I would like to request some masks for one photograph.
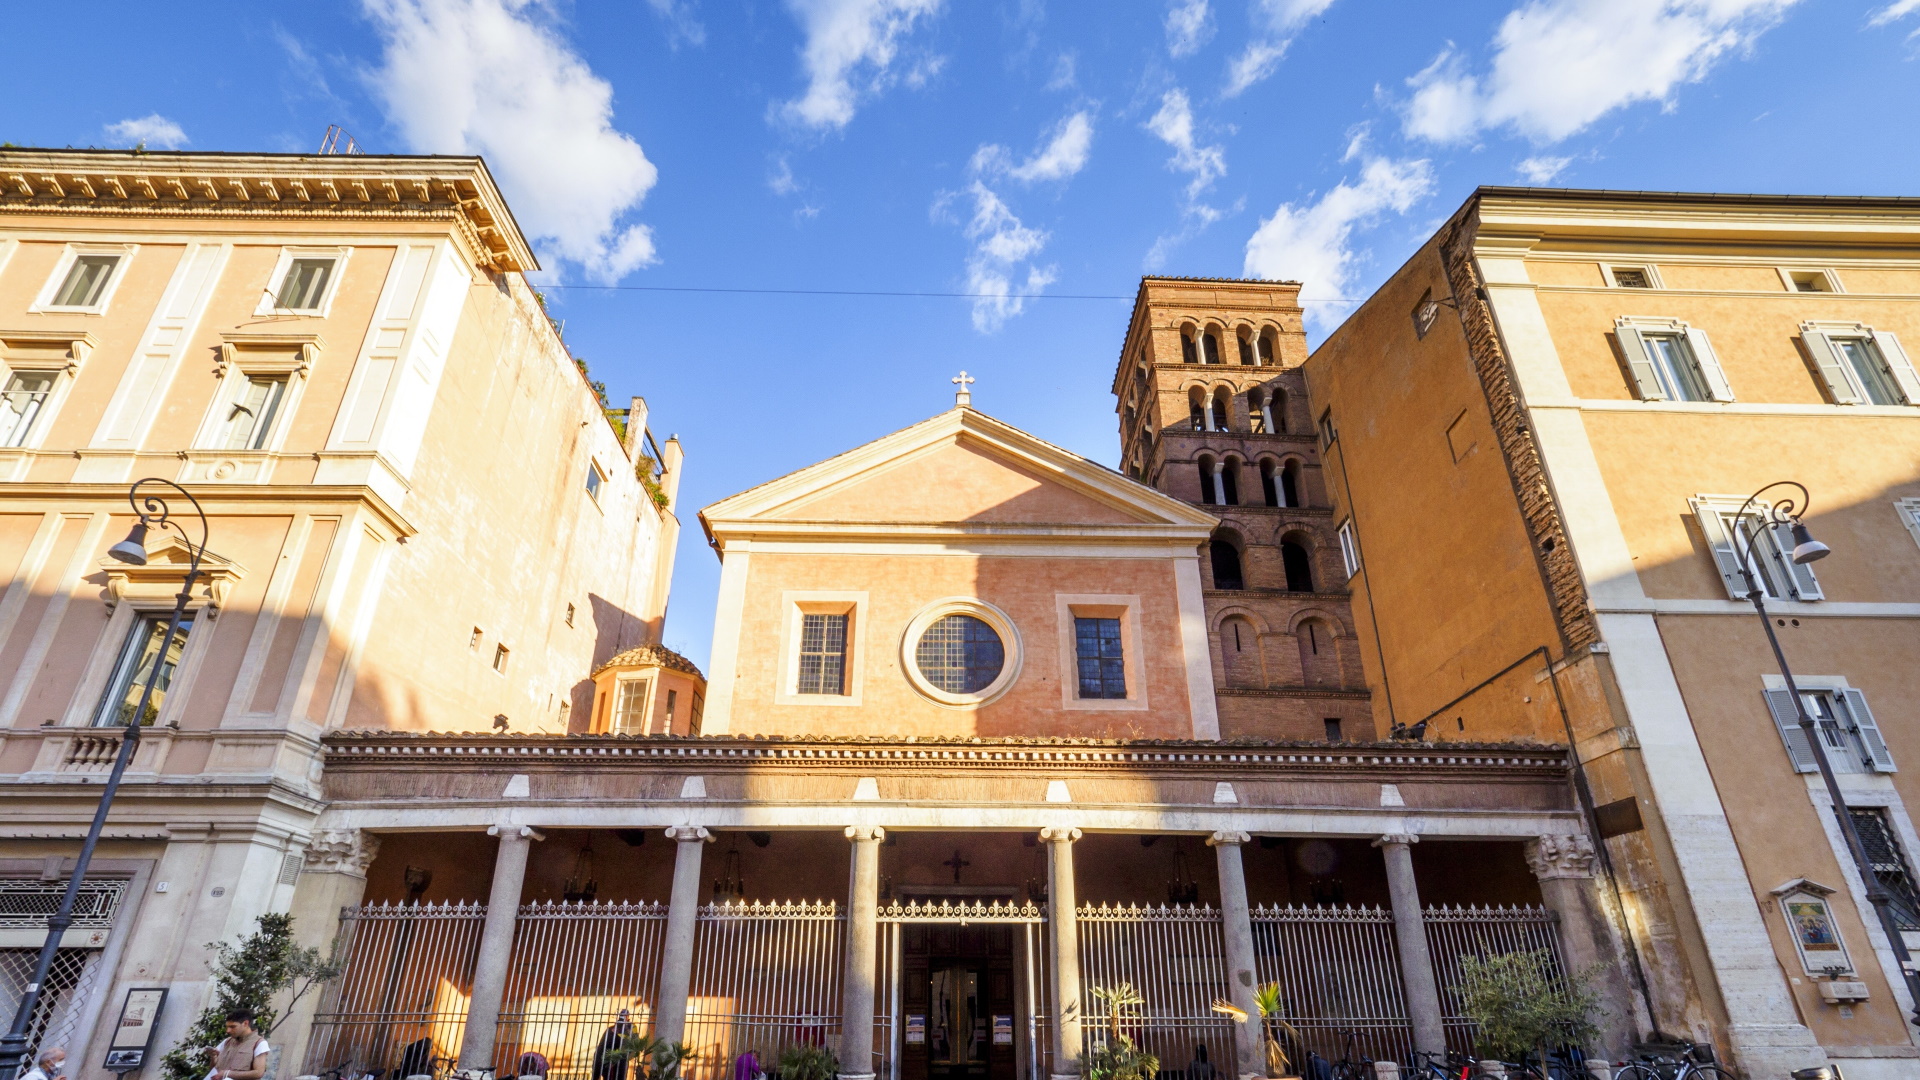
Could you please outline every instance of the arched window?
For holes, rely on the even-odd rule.
[[[1243,329],[1236,334],[1238,351],[1240,364],[1251,366],[1256,363],[1253,343],[1249,332]]]
[[[1229,540],[1215,538],[1210,545],[1210,557],[1214,588],[1226,590],[1236,590],[1244,588],[1239,552]]]
[[[1310,559],[1306,548],[1296,541],[1290,539],[1281,541],[1280,548],[1287,586],[1288,591],[1308,593],[1314,592]]]
[[[1263,415],[1266,421],[1268,431],[1277,434],[1284,434],[1286,430],[1285,410],[1286,404],[1286,394],[1281,388],[1273,387],[1270,392],[1263,406]]]
[[[1268,430],[1264,407],[1264,398],[1260,390],[1250,390],[1247,395],[1247,403],[1249,430],[1254,433],[1262,433]]]
[[[1270,366],[1276,363],[1275,358],[1277,354],[1275,337],[1272,329],[1262,332],[1258,340],[1258,348],[1259,364]]]
[[[1196,387],[1189,390],[1189,401],[1191,426],[1194,431],[1211,430],[1207,421],[1207,411],[1205,391],[1200,388]]]
[[[1274,463],[1270,461],[1262,461],[1260,467],[1263,493],[1266,505],[1272,507],[1280,507],[1288,505],[1283,499],[1283,494],[1277,480]]]
[[[1198,467],[1202,504],[1217,505],[1217,480],[1215,459],[1207,455],[1202,455],[1198,460]]]
[[[1299,461],[1290,461],[1283,468],[1280,475],[1280,482],[1282,505],[1293,507],[1304,506],[1301,496],[1300,467]]]
[[[1198,363],[1194,338],[1190,329],[1184,327],[1181,332],[1181,339],[1183,358],[1184,363]]]
[[[1335,642],[1326,623],[1319,619],[1309,618],[1300,623],[1295,634],[1299,647],[1303,680],[1307,686],[1325,686],[1337,684],[1340,680],[1340,666]]]
[[[1238,505],[1237,477],[1240,470],[1240,459],[1229,457],[1222,462],[1219,472],[1221,493],[1221,500],[1224,505]]]
[[[1215,391],[1213,395],[1212,410],[1213,430],[1224,431],[1230,430],[1230,400],[1229,391],[1223,387]]]
[[[1227,685],[1234,688],[1261,688],[1264,684],[1261,668],[1259,640],[1252,623],[1242,616],[1231,616],[1222,622],[1220,629],[1220,640]]]
[[[1210,330],[1204,334],[1203,341],[1204,363],[1217,365],[1222,363],[1219,340],[1216,333]]]

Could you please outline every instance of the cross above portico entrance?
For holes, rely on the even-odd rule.
[[[952,867],[954,874],[954,884],[959,884],[962,869],[971,865],[970,861],[964,859],[961,852],[957,848],[952,859],[945,861],[940,865]]]

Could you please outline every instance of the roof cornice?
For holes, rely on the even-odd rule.
[[[1477,217],[1476,245],[1512,237],[1518,240],[1590,241],[1611,238],[1687,243],[1701,241],[1736,244],[1822,243],[1912,246],[1920,237],[1920,198],[1766,195],[1482,187],[1467,201]]]
[[[1564,778],[1568,760],[1563,746],[1461,743],[1410,743],[1336,744],[1278,741],[1103,740],[1038,737],[918,737],[534,735],[337,731],[323,737],[328,768],[468,765],[491,769],[537,765],[690,769],[708,772],[748,769],[977,770],[1161,773],[1338,773],[1360,778],[1382,775],[1426,774],[1437,780],[1465,774],[1486,781]]]
[[[285,219],[447,221],[464,237],[481,265],[497,271],[532,271],[540,267],[481,157],[187,153],[0,149],[0,212],[209,218],[248,214]]]

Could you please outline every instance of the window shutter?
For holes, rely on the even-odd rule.
[[[1856,728],[1859,738],[1870,758],[1873,770],[1877,772],[1892,772],[1897,771],[1889,750],[1861,692],[1855,689],[1847,689],[1843,692],[1847,709]]]
[[[1719,513],[1713,508],[1697,500],[1690,500],[1693,510],[1712,553],[1717,568],[1730,596],[1735,599],[1747,599],[1748,589],[1741,571],[1733,541]]]
[[[1699,368],[1712,400],[1726,402],[1735,400],[1720,363],[1704,331],[1689,327],[1686,332],[1690,349]]]
[[[1785,690],[1765,690],[1765,696],[1768,707],[1786,747],[1794,771],[1798,773],[1817,771],[1817,761],[1804,729],[1799,724],[1794,694]]]
[[[1639,331],[1623,320],[1616,322],[1616,335],[1627,361],[1641,400],[1667,400],[1667,395],[1660,385],[1654,364],[1649,356]]]
[[[1768,554],[1783,568],[1795,600],[1817,600],[1825,598],[1810,565],[1794,564],[1790,556],[1795,546],[1790,525],[1777,524],[1770,527],[1769,532],[1774,550]]]
[[[1886,331],[1875,331],[1873,335],[1880,352],[1900,389],[1908,405],[1920,404],[1920,374],[1916,374],[1915,368],[1894,334]]]
[[[1803,324],[1802,329],[1802,340],[1825,382],[1835,403],[1844,404],[1858,404],[1861,400],[1832,345],[1824,333]]]

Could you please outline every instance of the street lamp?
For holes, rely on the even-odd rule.
[[[1803,519],[1811,500],[1806,489],[1795,481],[1772,482],[1750,496],[1733,519],[1734,543],[1748,591],[1747,596],[1758,613],[1796,711],[1797,722],[1815,758],[1849,852],[1858,869],[1870,904],[1875,910],[1916,1007],[1913,1022],[1920,1025],[1920,972],[1915,971],[1908,948],[1894,916],[1894,898],[1879,881],[1853,822],[1816,725],[1807,710],[1763,603],[1764,593],[1754,569],[1754,545],[1762,532],[1785,527],[1795,544],[1787,556],[1794,565],[1804,565],[1824,558],[1832,552],[1828,546],[1813,538]],[[1798,493],[1769,501],[1761,497],[1775,488],[1789,488]],[[1751,509],[1758,520],[1754,528],[1740,527]]]
[[[119,561],[138,566],[147,564],[145,541],[149,531],[160,530],[176,534],[192,554],[165,634],[161,639],[138,704],[129,716],[115,763],[106,781],[96,811],[57,910],[48,920],[48,932],[31,979],[27,984],[9,1031],[0,1040],[0,1080],[14,1080],[27,1052],[27,1033],[49,972],[73,915],[74,905],[118,787],[136,749],[144,717],[187,606],[205,549],[208,532],[206,515],[192,495],[177,484],[154,477],[135,482],[127,496],[138,519],[126,538],[109,549],[109,555]],[[197,547],[172,515],[163,490],[142,492],[146,485],[164,485],[187,499],[201,523],[202,538]]]

